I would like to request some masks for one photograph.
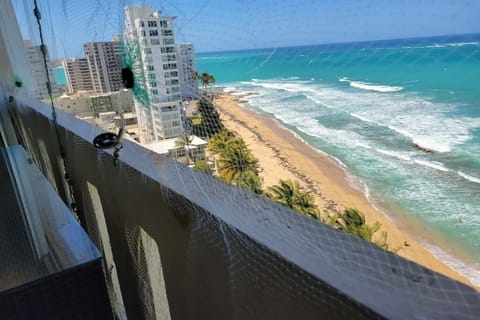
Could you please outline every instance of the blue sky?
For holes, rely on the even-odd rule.
[[[53,57],[82,56],[82,42],[109,40],[112,34],[122,33],[123,7],[128,4],[150,4],[153,10],[161,10],[163,14],[176,16],[176,35],[178,40],[194,43],[198,52],[205,51],[215,51],[340,42],[468,33],[480,33],[480,1],[476,0],[299,0],[171,0],[167,1],[87,0],[38,0],[43,18],[42,22],[50,52]],[[38,43],[38,33],[32,12],[32,1],[13,0],[22,32],[25,38],[32,38],[34,43]]]

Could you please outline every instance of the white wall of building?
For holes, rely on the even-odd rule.
[[[115,41],[109,42],[94,42],[86,43],[83,45],[86,58],[87,58],[89,70],[93,86],[93,90],[97,93],[104,93],[113,91],[117,91],[123,88],[121,73],[122,68],[120,54],[120,43]]]
[[[176,50],[179,63],[178,67],[179,71],[179,78],[181,89],[182,97],[185,99],[195,99],[198,95],[198,82],[194,75],[196,72],[195,54],[193,44],[189,43],[182,43],[176,45]]]
[[[47,84],[47,72],[45,68],[44,60],[41,48],[42,47],[33,45],[30,40],[24,40],[24,42],[28,58],[32,71],[34,86],[33,91],[35,97],[41,100],[49,98],[49,94]],[[48,73],[50,81],[52,88],[52,93],[54,94],[58,92],[58,90],[53,74],[53,65],[49,57],[48,53],[48,49],[46,49],[46,58]]]
[[[62,61],[62,65],[64,68],[67,77],[68,87],[68,92],[73,93],[80,91],[84,91],[93,92],[93,85],[89,70],[88,61],[86,58],[70,58]]]
[[[134,104],[132,95],[130,91],[118,91],[97,95],[92,95],[87,92],[77,92],[79,93],[69,95],[65,94],[55,99],[55,106],[63,111],[79,114],[90,114],[93,116],[95,112],[101,113],[102,112],[118,112],[116,111],[131,112],[134,108]],[[97,103],[102,103],[102,105],[94,105]]]
[[[141,142],[150,142],[179,136],[183,131],[180,109],[182,101],[179,77],[178,64],[175,46],[175,39],[173,29],[173,17],[162,17],[159,11],[153,12],[149,6],[131,6],[125,7],[125,37],[129,50],[134,50],[140,58],[133,62],[133,69],[136,79],[145,90],[147,97],[143,102],[135,98],[135,107],[137,112]]]

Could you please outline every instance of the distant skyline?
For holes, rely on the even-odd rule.
[[[123,33],[123,9],[126,4],[150,4],[153,10],[161,10],[164,15],[176,16],[175,27],[176,37],[179,42],[193,42],[197,52],[235,50],[315,44],[429,36],[455,34],[480,33],[480,23],[477,16],[480,11],[480,1],[408,0],[389,1],[377,0],[284,0],[280,1],[266,0],[250,1],[228,0],[217,1],[209,0],[144,1],[108,0],[68,0],[58,1],[38,0],[39,6],[42,13],[42,24],[51,58],[83,56],[82,44],[86,42],[110,40],[112,35]],[[32,39],[33,43],[39,44],[37,25],[33,15],[33,5],[24,1],[12,1],[16,11],[22,33],[25,39]]]

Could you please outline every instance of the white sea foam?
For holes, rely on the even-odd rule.
[[[210,56],[208,57],[197,57],[196,60],[222,60],[229,59],[229,57],[223,56]]]
[[[395,92],[403,90],[403,87],[397,86],[376,85],[363,82],[352,81],[351,83],[350,81],[350,86],[362,89],[367,90],[382,92]]]
[[[231,95],[238,96],[243,96],[247,94],[249,92],[243,91],[234,91],[230,93]]]
[[[377,147],[376,151],[382,154],[383,154],[396,158],[403,160],[408,162],[412,160],[410,156],[403,153],[398,152],[389,150],[385,150],[378,148]]]
[[[344,77],[339,79],[340,82],[349,82],[350,86],[353,87],[360,89],[372,91],[383,92],[397,92],[403,90],[403,87],[399,86],[395,86],[383,85],[368,83],[369,82],[354,81]]]
[[[368,118],[361,115],[355,113],[351,113],[352,116],[358,119],[359,119],[364,122],[371,122],[373,123],[376,122]]]
[[[460,42],[458,43],[436,44],[424,46],[405,46],[401,48],[406,49],[416,49],[435,48],[444,48],[453,47],[472,46],[479,46],[480,42]],[[390,48],[389,49],[395,50],[398,48]]]
[[[451,151],[451,144],[448,143],[448,140],[441,141],[441,140],[434,136],[420,135],[408,130],[402,129],[396,126],[389,126],[390,129],[396,131],[404,136],[412,139],[413,144],[425,150],[430,150],[435,152],[444,153]]]
[[[456,172],[462,177],[467,180],[468,180],[472,182],[480,184],[480,178],[477,178],[466,174],[460,171]]]
[[[251,82],[243,82],[243,84],[248,84],[254,86],[262,87],[268,89],[279,90],[283,90],[285,91],[298,93],[305,92],[315,92],[315,90],[305,85],[305,82],[295,81],[285,81],[269,82],[253,81]]]
[[[363,121],[373,123],[380,126],[385,126],[410,140],[419,147],[437,152],[450,152],[454,146],[461,144],[471,139],[471,131],[480,126],[480,118],[454,117],[444,115],[455,110],[450,104],[435,103],[413,94],[403,93],[394,94],[364,90],[357,92],[348,92],[332,87],[308,81],[291,80],[287,79],[257,80],[240,83],[243,91],[257,91],[263,95],[269,97],[268,101],[259,101],[258,106],[268,108],[267,112],[281,114],[283,109],[278,109],[281,100],[293,97],[292,93],[304,96],[316,104],[303,102],[294,108],[301,113],[315,112],[320,106],[346,113]],[[289,104],[285,109],[291,109],[293,105]],[[252,96],[252,101],[257,102],[257,98]],[[340,81],[351,81],[343,77]],[[300,128],[305,124],[298,123]]]
[[[480,127],[480,119],[459,117],[451,118],[448,113],[455,110],[451,105],[432,102],[424,98],[403,92],[394,94],[363,90],[341,90],[337,88],[311,82],[307,83],[290,79],[274,79],[245,82],[238,88],[246,92],[259,91],[259,96],[251,97],[252,105],[274,115],[283,122],[294,127],[311,143],[317,137],[331,145],[337,145],[341,149],[356,149],[346,156],[347,161],[356,163],[370,169],[387,170],[404,177],[412,177],[407,185],[395,189],[390,196],[394,199],[424,204],[426,208],[431,208],[430,203],[439,199],[446,194],[442,183],[449,174],[438,174],[439,181],[416,179],[418,173],[424,175],[419,168],[429,168],[440,173],[449,172],[448,168],[440,162],[428,161],[420,157],[428,158],[412,148],[410,152],[403,152],[377,148],[368,138],[350,129],[343,130],[335,128],[325,127],[316,119],[322,116],[345,112],[365,122],[369,122],[387,127],[408,139],[407,144],[411,141],[421,147],[439,152],[449,152],[456,146],[469,140],[473,129]],[[480,277],[475,266],[468,265],[437,248],[431,248],[435,255],[471,280],[475,284],[480,285]],[[428,215],[427,221],[441,220],[446,218],[445,212],[472,212],[476,209],[469,203],[454,199],[451,203],[445,203],[445,210],[424,210]],[[476,183],[480,183],[480,179],[457,172],[462,177]],[[379,195],[372,190],[372,196],[366,185],[364,191],[368,199]],[[300,95],[304,95],[309,100],[302,100]],[[368,150],[371,144],[374,150]],[[394,158],[402,159],[397,162]]]
[[[444,172],[448,172],[449,170],[449,169],[445,167],[442,163],[424,160],[419,160],[417,159],[413,161],[416,163],[436,170]]]
[[[339,159],[323,151],[312,147],[312,149],[324,156],[329,158],[335,162],[343,169],[347,169],[347,166]],[[287,129],[289,131],[298,139],[307,145],[311,145],[303,139],[299,134],[294,131]]]
[[[427,243],[421,242],[422,246],[432,253],[435,257],[442,261],[456,271],[471,281],[472,284],[476,286],[480,286],[480,264],[477,263],[473,264],[468,264],[462,261],[453,255],[444,250],[440,248]]]
[[[226,93],[230,93],[235,92],[238,90],[234,87],[224,87],[223,91]]]

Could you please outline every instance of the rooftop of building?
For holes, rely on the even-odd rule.
[[[151,150],[159,154],[166,154],[171,150],[178,149],[179,147],[176,142],[180,139],[178,138],[170,138],[172,139],[167,139],[154,142],[153,143],[145,144],[143,146],[150,150]],[[189,146],[190,149],[195,149],[202,146],[206,146],[208,142],[196,136],[192,136],[193,138]]]

